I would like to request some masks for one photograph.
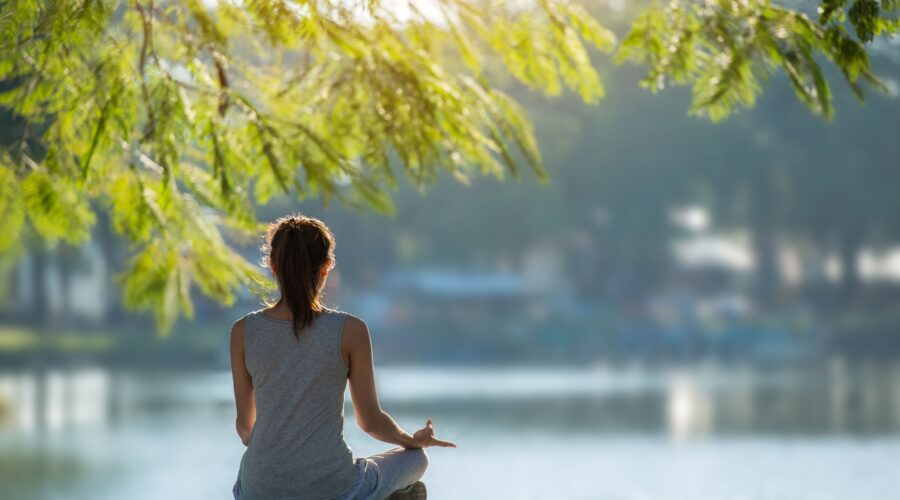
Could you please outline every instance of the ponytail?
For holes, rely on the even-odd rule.
[[[322,267],[328,261],[333,262],[334,238],[325,224],[314,218],[295,215],[280,218],[270,225],[266,237],[266,242],[263,248],[268,262],[273,269],[281,294],[278,302],[285,302],[292,314],[293,332],[298,338],[300,330],[310,325],[325,308],[320,302],[321,276]]]

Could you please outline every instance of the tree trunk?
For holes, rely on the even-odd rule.
[[[106,212],[102,210],[98,210],[99,221],[96,225],[96,231],[93,236],[103,257],[102,267],[106,283],[111,289],[116,286],[113,282],[113,269],[119,269],[123,263],[121,241],[117,239],[112,227],[112,222]],[[105,323],[121,319],[124,315],[124,311],[119,294],[113,293],[106,293],[102,318]]]
[[[72,290],[71,288],[72,276],[75,270],[78,249],[65,245],[61,245],[57,247],[56,259],[58,266],[60,282],[60,318],[64,321],[70,320],[72,316]]]
[[[46,277],[48,261],[46,249],[41,241],[33,241],[30,250],[32,271],[31,276],[32,283],[31,292],[31,316],[30,321],[35,325],[43,345],[34,360],[33,375],[35,379],[34,416],[39,439],[43,439],[47,426],[47,401],[49,394],[48,371],[48,363],[46,347],[50,324],[48,311],[49,303],[48,290],[46,284]]]

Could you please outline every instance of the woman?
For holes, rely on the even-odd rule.
[[[328,228],[318,219],[296,215],[283,217],[269,226],[264,247],[265,258],[280,288],[279,301],[243,317],[233,325],[231,336],[231,359],[237,415],[236,428],[246,448],[241,460],[240,471],[233,490],[236,499],[253,500],[296,499],[381,499],[399,491],[400,498],[425,498],[424,485],[419,481],[428,463],[424,448],[431,446],[456,447],[452,443],[435,438],[431,420],[413,435],[406,432],[381,408],[376,393],[371,342],[365,322],[351,315],[324,307],[319,299],[334,260],[334,239]],[[343,437],[344,394],[348,379],[357,422],[361,429],[379,440],[401,446],[379,455],[354,459]]]

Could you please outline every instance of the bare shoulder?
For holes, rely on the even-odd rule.
[[[247,316],[243,316],[237,320],[233,323],[231,331],[234,332],[243,332],[247,321]]]
[[[366,323],[360,318],[348,313],[344,313],[346,316],[342,330],[343,342],[344,346],[354,346],[362,344],[368,344],[369,340],[369,332]]]
[[[243,339],[244,337],[246,324],[248,315],[245,315],[233,323],[230,334],[232,343],[242,344]]]

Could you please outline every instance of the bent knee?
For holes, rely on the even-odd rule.
[[[427,469],[429,462],[429,458],[427,454],[424,449],[419,448],[417,449],[408,449],[406,453],[409,453],[415,464],[415,469],[423,473]]]

